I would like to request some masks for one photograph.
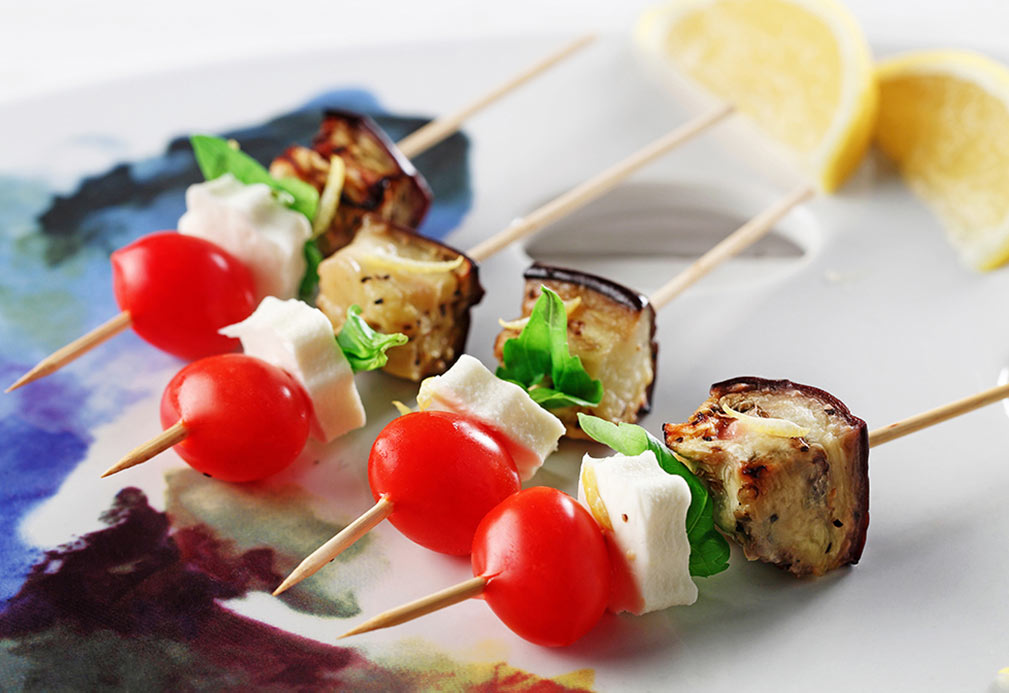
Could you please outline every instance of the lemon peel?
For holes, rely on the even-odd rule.
[[[520,331],[529,323],[530,316],[521,318],[510,321],[506,321],[501,318],[497,320],[502,329]],[[563,301],[566,315],[569,317],[575,313],[580,307],[582,303],[581,295],[573,298]]]
[[[346,167],[342,158],[337,155],[331,157],[329,171],[325,185],[319,199],[319,203],[313,223],[313,233],[312,238],[316,238],[328,229],[334,217],[340,201],[345,180],[346,172]]]
[[[810,432],[809,428],[800,426],[788,420],[768,417],[757,417],[738,412],[722,403],[721,408],[725,414],[735,419],[752,431],[776,437],[796,438],[805,436]]]
[[[426,261],[407,258],[385,253],[376,252],[362,256],[368,263],[382,268],[416,274],[434,274],[454,271],[464,264],[465,258],[461,255],[450,261]]]

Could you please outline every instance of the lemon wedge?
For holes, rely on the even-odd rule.
[[[647,11],[638,22],[635,37],[638,44],[665,65],[673,65],[751,118],[761,129],[797,156],[800,165],[826,192],[835,191],[858,166],[870,141],[878,103],[878,94],[871,54],[861,29],[844,6],[833,0],[675,0]]]
[[[878,68],[881,92],[881,104],[875,135],[880,149],[897,163],[907,183],[940,217],[951,241],[967,264],[979,270],[990,270],[1009,260],[1009,129],[1009,68],[974,53],[946,51],[915,52],[883,61]]]
[[[725,414],[737,420],[742,425],[754,432],[776,437],[798,438],[808,434],[810,429],[799,425],[785,419],[751,416],[731,409],[728,405],[722,404],[721,407]]]

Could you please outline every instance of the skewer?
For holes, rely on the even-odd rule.
[[[1009,383],[991,388],[975,394],[874,430],[869,433],[869,447],[874,447],[937,424],[1009,397]]]
[[[183,421],[180,420],[164,431],[150,440],[133,449],[118,462],[106,470],[100,477],[103,478],[140,464],[154,457],[186,439],[189,433]]]
[[[430,595],[382,613],[349,630],[338,638],[341,639],[354,635],[401,624],[481,594],[487,585],[487,579],[482,576],[477,576]]]
[[[384,495],[373,506],[303,560],[275,590],[272,596],[277,596],[315,573],[352,545],[391,514],[395,505]]]
[[[807,184],[802,184],[748,221],[701,256],[683,271],[655,292],[649,299],[655,310],[659,310],[720,264],[736,255],[766,235],[780,219],[792,209],[815,195],[815,189]]]
[[[382,613],[366,621],[340,636],[341,638],[401,624],[462,601],[467,598],[479,596],[487,584],[486,577],[477,576],[435,593]],[[1009,383],[988,389],[976,394],[927,411],[870,432],[869,437],[870,448],[931,426],[1009,397]]]
[[[722,105],[689,121],[621,161],[557,197],[466,252],[469,257],[478,262],[485,260],[512,243],[535,232],[582,207],[611,189],[642,167],[689,140],[734,112],[732,105]]]
[[[6,389],[7,393],[51,374],[88,351],[121,332],[130,326],[131,320],[129,312],[123,311],[104,323],[43,359]]]
[[[398,143],[398,147],[408,158],[412,158],[440,142],[457,131],[464,121],[473,115],[595,41],[595,35],[587,34],[572,41],[515,75],[474,101],[455,112],[434,120],[407,136]],[[131,320],[128,311],[123,311],[95,329],[46,357],[7,388],[7,393],[51,374],[130,326]]]
[[[405,137],[397,143],[397,147],[407,158],[411,159],[442,141],[457,131],[463,122],[481,110],[593,42],[596,38],[594,34],[587,34],[568,43],[549,55],[515,75],[488,92],[453,113],[437,118]]]

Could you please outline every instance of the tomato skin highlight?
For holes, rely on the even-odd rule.
[[[166,429],[181,420],[187,429],[187,438],[173,448],[195,470],[221,480],[241,482],[263,479],[288,466],[302,451],[307,440],[312,412],[311,402],[300,384],[284,371],[262,360],[241,354],[224,354],[198,360],[179,371],[167,385],[161,401],[161,425]]]
[[[603,535],[593,518],[575,499],[551,487],[532,487],[510,497],[488,513],[477,529],[472,550],[473,574],[488,578],[483,597],[498,617],[519,636],[538,645],[554,647],[569,645],[587,633],[599,620],[606,608],[610,592],[611,568]]]
[[[374,499],[387,495],[394,505],[389,520],[400,532],[415,542],[434,551],[455,555],[469,555],[477,526],[489,510],[521,488],[517,468],[511,456],[496,435],[476,422],[456,414],[437,411],[410,413],[393,420],[377,437],[369,457],[369,479]]]
[[[170,231],[164,231],[148,235],[111,253],[114,294],[120,309],[130,313],[132,326],[138,335],[156,347],[183,359],[192,360],[214,354],[232,352],[238,348],[239,340],[218,335],[219,328],[241,321],[252,313],[256,305],[253,277],[244,264],[218,246],[203,239]]]

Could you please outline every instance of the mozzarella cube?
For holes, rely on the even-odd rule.
[[[247,319],[242,322],[221,328],[221,334],[240,339],[245,353],[264,360],[286,371],[302,384],[311,400],[314,413],[312,433],[326,443],[351,430],[362,427],[366,421],[365,411],[355,384],[352,368],[336,340],[330,322],[322,312],[296,299],[282,300],[267,296]]]
[[[614,570],[613,589],[609,607],[613,612],[628,611],[637,615],[678,605],[695,603],[698,592],[689,572],[690,547],[685,524],[691,497],[687,481],[661,469],[653,452],[649,450],[637,456],[620,455],[599,459],[584,455],[579,480],[579,501],[588,508],[604,531]]]
[[[305,216],[288,208],[276,199],[270,188],[264,184],[245,185],[229,173],[212,180],[189,186],[186,192],[187,210],[179,220],[178,230],[182,233],[203,238],[216,244],[244,263],[253,275],[258,300],[270,295],[285,299],[295,297],[307,267],[303,246],[311,237],[311,225]]]
[[[559,439],[566,431],[559,419],[535,403],[525,390],[515,384],[498,378],[477,359],[464,353],[445,374],[426,379],[422,383],[417,397],[419,408],[451,412],[472,417],[501,435],[516,464],[520,478],[524,481],[532,477],[542,465],[546,457],[557,448]]]

